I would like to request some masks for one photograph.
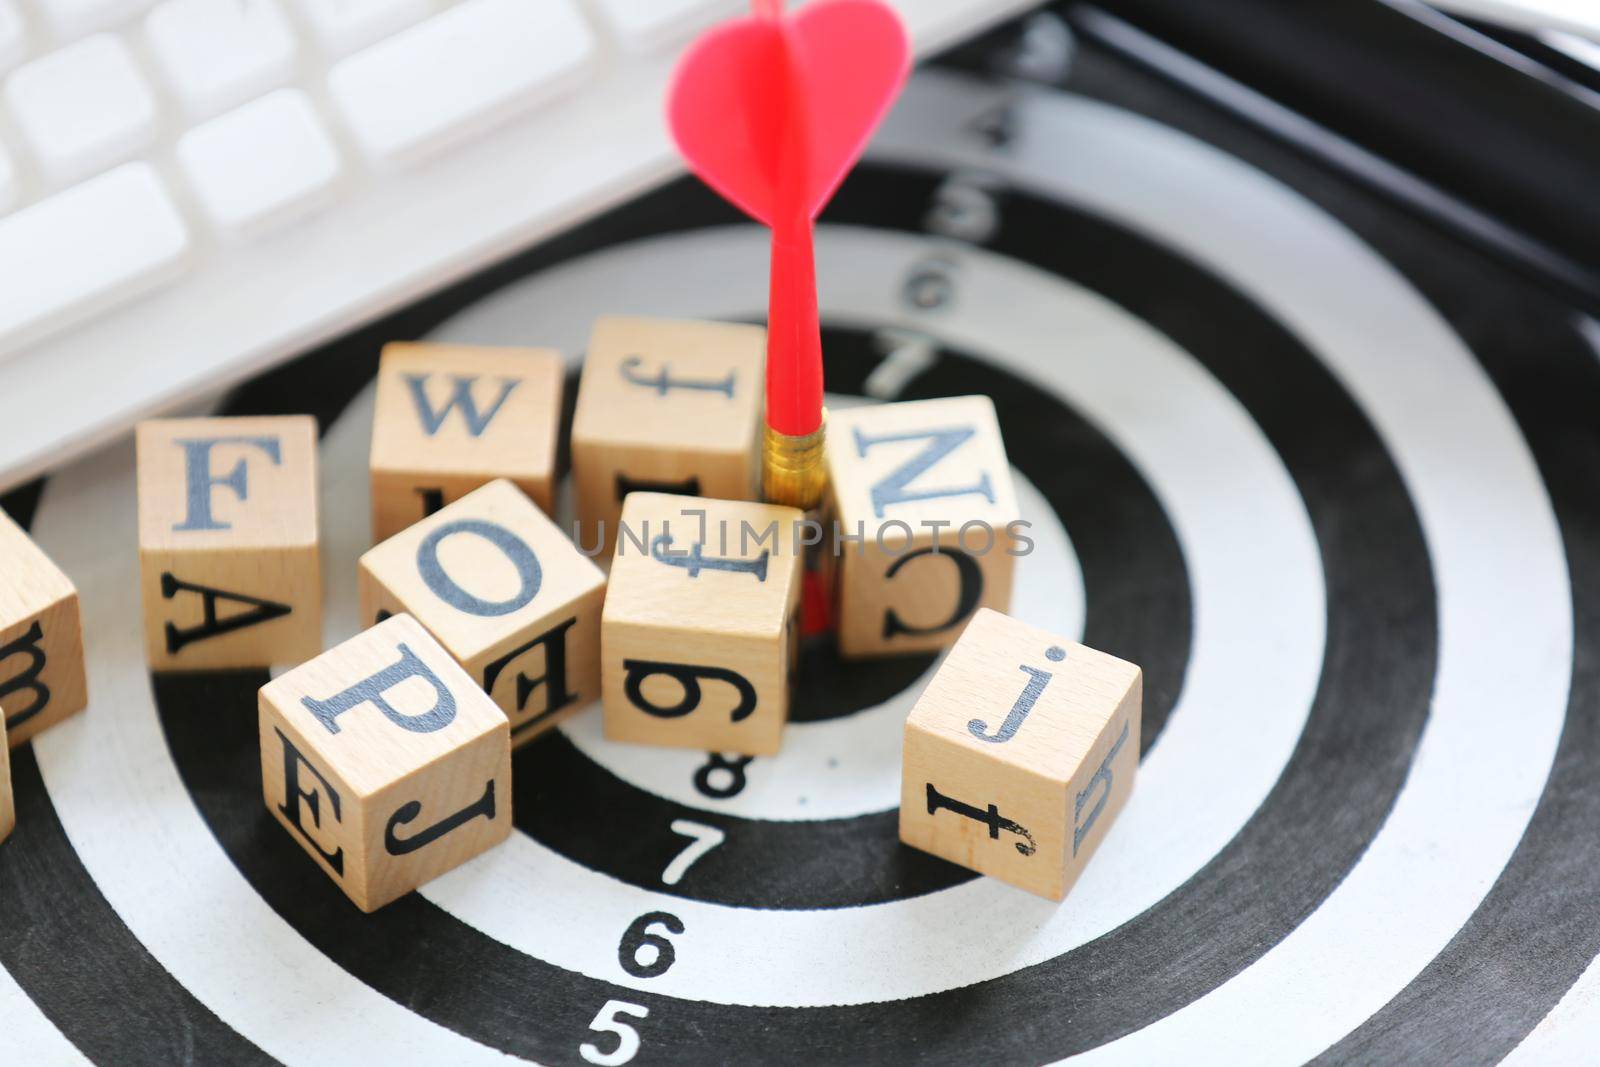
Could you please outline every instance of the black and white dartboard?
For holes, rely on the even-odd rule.
[[[757,760],[606,743],[592,708],[516,756],[512,840],[370,917],[359,914],[264,811],[254,725],[259,672],[152,678],[142,663],[131,450],[113,450],[59,472],[29,504],[31,530],[80,586],[93,705],[14,754],[20,825],[0,854],[0,1063],[250,1064],[1001,1063],[1600,1063],[1600,496],[1600,329],[1390,207],[1105,58],[1083,54],[1068,89],[1003,87],[948,68],[923,71],[817,235],[831,405],[985,392],[995,399],[1036,551],[1020,561],[1012,613],[1144,666],[1143,765],[1131,800],[1076,888],[1059,907],[900,846],[896,834],[901,726],[933,659],[844,664],[821,642],[805,650],[798,706],[781,755]],[[411,313],[242,388],[223,407],[233,413],[314,412],[321,420],[328,643],[356,631],[355,559],[368,546],[366,454],[377,343],[413,332],[461,342],[555,345],[578,366],[591,320],[607,312],[758,320],[765,302],[764,238],[687,180],[650,195]]]

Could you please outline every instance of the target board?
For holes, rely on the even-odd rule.
[[[950,70],[923,71],[817,235],[831,406],[982,392],[994,397],[1035,547],[1019,564],[1013,614],[1144,666],[1143,768],[1129,804],[1068,900],[1059,907],[901,846],[896,833],[901,724],[935,661],[841,662],[822,640],[805,648],[794,718],[780,756],[756,759],[605,743],[596,707],[515,756],[513,839],[373,916],[358,914],[262,808],[255,721],[260,672],[152,677],[142,663],[131,448],[112,449],[52,476],[31,511],[31,530],[81,587],[92,707],[14,754],[21,824],[0,855],[0,1061],[8,1063],[1009,1063],[1592,1062],[1600,1041],[1600,741],[1595,622],[1600,605],[1600,367],[1586,322],[1412,220],[1163,89],[1086,58],[1069,89],[1003,86]],[[764,236],[682,181],[511,263],[450,304],[432,339],[560,347],[577,370],[591,320],[605,312],[758,320],[765,298]],[[310,357],[238,390],[222,412],[313,412],[321,421],[328,644],[356,632],[355,559],[368,545],[367,470],[376,334]]]

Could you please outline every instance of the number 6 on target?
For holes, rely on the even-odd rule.
[[[590,1029],[597,1032],[614,1034],[617,1038],[617,1047],[610,1052],[603,1052],[593,1043],[584,1043],[579,1046],[579,1051],[584,1060],[599,1067],[619,1067],[630,1062],[638,1052],[641,1042],[639,1034],[634,1027],[618,1019],[619,1014],[643,1019],[648,1017],[649,1010],[642,1006],[612,999],[605,1004],[590,1025]]]

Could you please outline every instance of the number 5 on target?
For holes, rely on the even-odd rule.
[[[592,1031],[616,1035],[617,1046],[611,1052],[602,1052],[596,1044],[586,1042],[579,1046],[579,1052],[584,1060],[599,1067],[619,1067],[630,1062],[638,1052],[641,1042],[638,1031],[626,1022],[620,1021],[619,1016],[630,1016],[642,1019],[648,1018],[649,1010],[643,1006],[611,999],[605,1004],[590,1025]]]

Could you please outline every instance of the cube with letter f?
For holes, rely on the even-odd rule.
[[[315,420],[307,416],[150,420],[137,427],[137,470],[141,570],[147,658],[155,670],[227,669],[299,663],[321,650],[321,600]]]

